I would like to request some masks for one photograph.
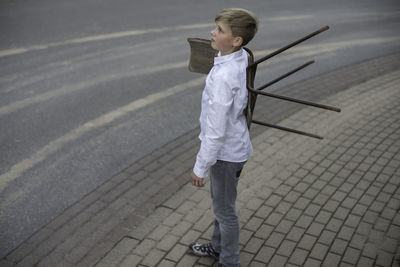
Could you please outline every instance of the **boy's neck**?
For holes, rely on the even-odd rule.
[[[240,50],[242,48],[240,47],[234,47],[233,49],[225,52],[220,51],[221,56],[225,56],[236,52]]]

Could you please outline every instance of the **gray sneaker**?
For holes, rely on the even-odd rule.
[[[205,256],[212,257],[216,259],[220,258],[219,257],[219,253],[215,251],[211,244],[212,243],[205,244],[193,243],[189,245],[189,251],[195,255],[200,256]]]

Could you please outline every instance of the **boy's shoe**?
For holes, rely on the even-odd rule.
[[[204,244],[200,244],[195,242],[189,245],[189,251],[198,256],[206,256],[213,257],[216,259],[220,258],[219,257],[219,253],[214,250],[211,244],[212,243]]]

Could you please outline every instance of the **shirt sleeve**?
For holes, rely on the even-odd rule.
[[[217,156],[224,142],[228,116],[233,103],[233,91],[227,80],[227,79],[222,78],[214,80],[213,92],[210,97],[205,126],[204,133],[204,137],[201,143],[200,149],[197,155],[196,162],[193,170],[196,175],[201,178],[206,178],[208,170],[217,160]]]

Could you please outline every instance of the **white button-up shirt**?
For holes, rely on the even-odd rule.
[[[252,147],[245,117],[244,110],[247,106],[248,92],[246,86],[246,68],[248,64],[248,57],[246,51],[240,50],[228,55],[215,57],[214,61],[214,65],[207,77],[205,86],[202,97],[200,121],[201,132],[199,136],[201,143],[200,151],[198,152],[195,165],[193,171],[199,177],[203,178],[207,176],[208,169],[219,160],[234,162],[242,162],[247,161],[252,152]]]

